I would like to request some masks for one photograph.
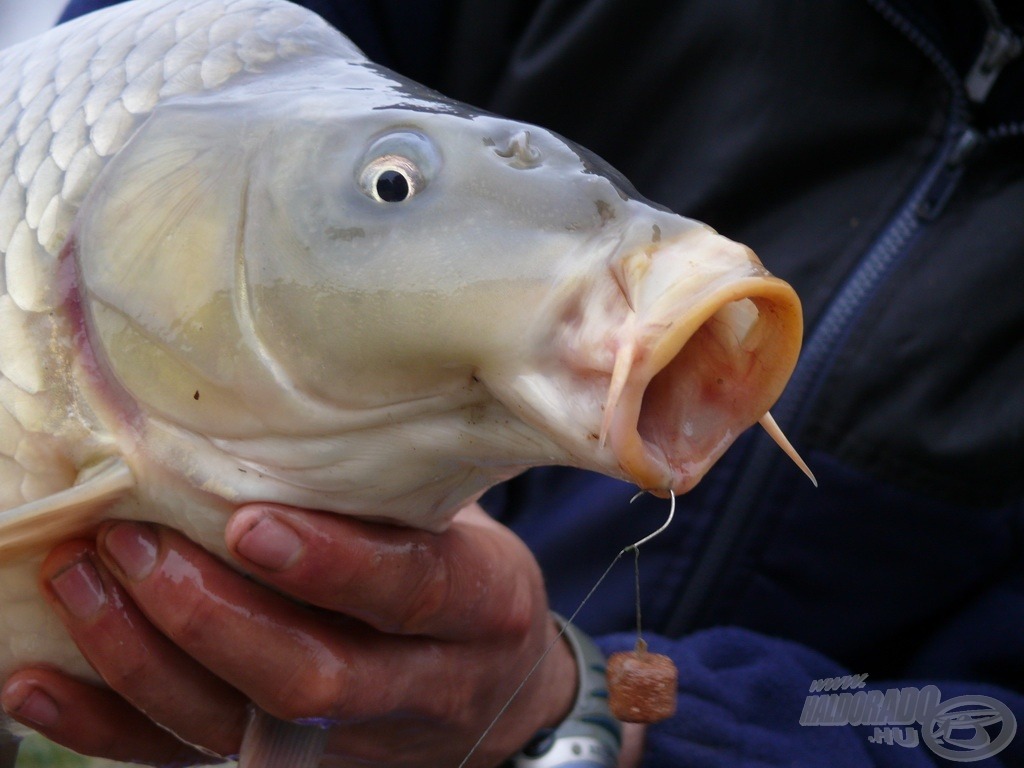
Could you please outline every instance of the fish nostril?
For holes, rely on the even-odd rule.
[[[516,133],[510,137],[506,145],[502,148],[496,147],[494,151],[498,156],[509,160],[512,167],[522,169],[529,169],[539,166],[543,159],[542,153],[530,143],[530,131],[523,130]]]

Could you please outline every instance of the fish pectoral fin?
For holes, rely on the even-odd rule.
[[[0,559],[7,560],[15,556],[39,552],[56,543],[84,532],[97,522],[100,514],[109,503],[135,487],[135,476],[122,458],[114,457],[81,472],[73,486],[43,498],[0,512]]]
[[[239,761],[239,768],[314,768],[320,764],[326,746],[328,730],[316,724],[304,724],[283,721],[272,716],[252,705],[249,721],[243,739]]]

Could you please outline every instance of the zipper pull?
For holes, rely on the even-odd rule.
[[[922,196],[915,209],[917,216],[923,220],[932,221],[939,216],[952,195],[963,172],[965,164],[983,140],[982,134],[968,125],[951,144],[944,161],[932,181],[926,193]]]
[[[974,103],[979,104],[984,102],[1001,72],[1008,63],[1020,55],[1024,49],[1021,38],[1014,34],[1011,28],[1002,21],[993,3],[983,2],[982,6],[988,21],[988,26],[982,48],[970,71],[965,78],[964,85],[968,98]]]

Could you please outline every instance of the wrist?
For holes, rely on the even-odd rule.
[[[563,636],[572,652],[577,672],[576,694],[568,714],[557,726],[541,730],[508,764],[512,768],[616,768],[621,745],[621,724],[613,718],[608,708],[605,675],[605,657],[589,638],[574,626],[555,615],[556,622],[565,629]]]
[[[580,688],[581,676],[575,646],[570,638],[564,630],[564,620],[557,614],[549,612],[549,631],[544,647],[553,646],[545,661],[544,667],[538,671],[539,683],[547,692],[544,710],[548,715],[535,725],[535,730],[531,736],[544,731],[553,731],[568,718],[576,705]]]

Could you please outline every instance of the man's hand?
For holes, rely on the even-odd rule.
[[[188,743],[222,756],[239,752],[249,700],[282,720],[321,718],[333,722],[326,761],[330,765],[456,766],[556,635],[538,565],[520,540],[474,506],[461,511],[447,532],[437,535],[326,514],[261,504],[242,508],[229,521],[225,539],[240,568],[263,583],[250,580],[168,528],[126,523],[107,524],[94,542],[77,540],[56,548],[42,565],[42,589],[83,653],[111,690],[95,687],[43,667],[18,671],[3,687],[2,706],[12,717],[81,753],[162,764],[208,760]],[[480,749],[472,765],[495,765],[522,746],[539,728],[555,725],[570,711],[576,690],[576,665],[565,643],[558,643]]]

